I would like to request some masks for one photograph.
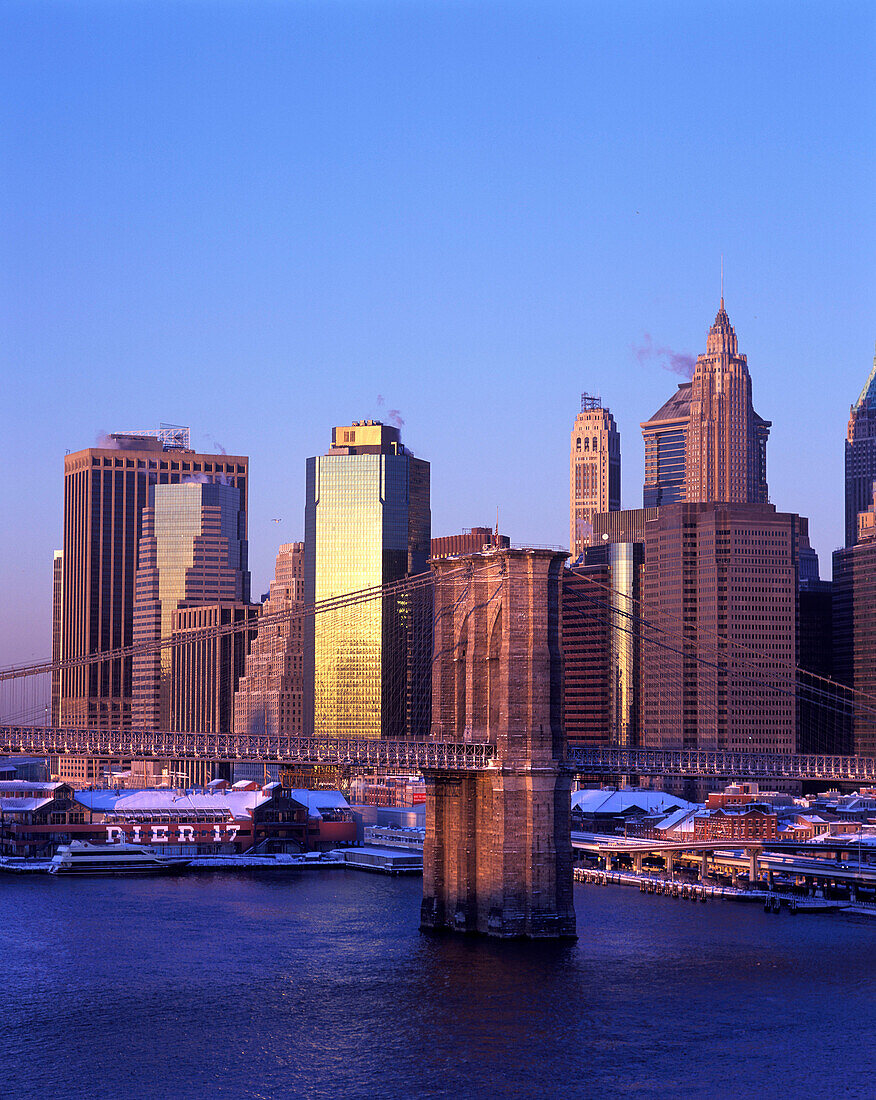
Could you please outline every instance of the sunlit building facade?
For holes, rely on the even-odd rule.
[[[594,516],[598,513],[618,510],[620,505],[621,454],[620,449],[620,436],[610,410],[603,407],[600,398],[584,393],[581,397],[581,407],[572,428],[570,446],[570,523],[569,546],[573,559],[578,557],[592,542]]]
[[[753,409],[751,384],[746,355],[739,353],[737,336],[726,312],[722,296],[719,310],[708,335],[706,353],[697,357],[690,392],[690,413],[686,437],[686,461],[685,502],[767,503],[766,448],[771,423],[758,416]]]
[[[771,424],[753,410],[751,381],[745,355],[739,352],[737,336],[724,307],[724,298],[708,334],[706,352],[697,358],[692,381],[680,383],[674,395],[647,421],[641,423],[645,452],[643,503],[646,508],[688,502],[768,503],[766,452]]]
[[[149,486],[180,483],[193,477],[235,485],[241,496],[241,510],[245,516],[249,463],[245,456],[200,454],[190,450],[188,429],[110,435],[102,445],[73,453],[64,458],[63,546],[61,571],[59,647],[65,658],[75,658],[130,646],[133,641],[133,612],[142,512],[149,502]],[[130,729],[132,712],[132,656],[124,656],[114,660],[62,670],[58,690],[59,722],[65,726]]]
[[[244,674],[240,680],[234,702],[234,732],[239,734],[262,733],[285,735],[301,735],[303,723],[303,585],[304,543],[296,542],[280,546],[268,597],[263,606],[257,634],[246,658]]]
[[[148,505],[143,512],[133,615],[133,640],[135,645],[170,637],[177,609],[220,603],[249,603],[249,574],[247,568],[246,518],[241,506],[241,493],[235,486],[191,481],[178,484],[156,485],[150,488]],[[133,726],[144,729],[172,729],[172,649],[168,648],[135,655],[133,666]],[[183,728],[195,730],[202,727],[188,725]]]
[[[399,429],[371,420],[334,428],[329,454],[308,459],[305,516],[305,602],[310,605],[426,572],[430,548],[430,463],[413,457],[401,443]],[[422,615],[413,614],[409,596],[381,597],[307,617],[305,625],[305,733],[327,736],[400,737],[428,734],[430,639]]]

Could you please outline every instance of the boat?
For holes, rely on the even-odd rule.
[[[176,874],[188,867],[191,859],[169,859],[158,855],[148,847],[129,843],[119,843],[108,845],[95,844],[83,841],[74,841],[60,847],[51,862],[48,873],[68,875],[159,875]]]

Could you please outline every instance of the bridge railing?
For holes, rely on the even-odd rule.
[[[418,771],[426,769],[476,771],[499,764],[494,746],[483,743],[286,736],[263,734],[191,733],[134,730],[130,731],[22,726],[0,726],[0,755],[63,755],[147,759],[151,758],[347,765],[361,767],[386,767]],[[876,757],[817,754],[808,755],[712,750],[590,747],[568,746],[565,761],[567,768],[582,774],[598,776],[634,775],[703,778],[836,781],[863,784],[876,783]]]
[[[284,736],[274,735],[211,733],[183,733],[135,730],[127,731],[19,726],[0,727],[0,755],[27,754],[41,756],[65,755],[146,759],[157,758],[346,765],[366,767],[388,767],[418,771],[424,769],[481,770],[488,766],[494,754],[493,746],[481,743]]]
[[[568,750],[568,763],[575,771],[595,775],[632,774],[650,776],[670,776],[740,779],[771,779],[843,781],[870,783],[876,781],[876,757],[834,755],[830,754],[782,754],[720,750],[689,750],[634,748],[598,748],[570,746]]]

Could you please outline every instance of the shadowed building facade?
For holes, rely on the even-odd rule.
[[[857,691],[876,697],[876,486],[871,491],[871,505],[857,516],[855,545],[835,551],[833,557],[833,600],[834,674],[840,682]],[[853,752],[870,756],[876,755],[876,716],[870,714],[867,707],[861,707],[851,719]]]
[[[433,740],[486,742],[496,747],[496,765],[483,772],[426,772],[427,810],[421,926],[425,929],[477,932],[499,937],[557,938],[575,936],[570,825],[570,777],[563,765],[565,742],[562,713],[561,576],[565,554],[542,550],[501,550],[433,562],[436,589],[432,721]]]
[[[643,566],[643,546],[641,542],[610,542],[585,550],[581,560],[563,572],[564,715],[567,738],[573,744],[597,746],[638,747],[641,706],[641,645],[638,627]]]
[[[431,535],[429,462],[415,458],[401,443],[399,429],[371,420],[333,428],[330,452],[307,460],[304,581],[305,601],[309,606],[364,590],[427,572]],[[308,615],[304,630],[305,734],[338,737],[426,737],[429,726],[429,659],[431,639],[428,620],[411,612],[410,595],[385,594],[363,603]]]
[[[845,545],[850,548],[858,541],[858,516],[872,505],[874,483],[876,479],[876,355],[874,357],[872,370],[855,404],[851,407],[845,446]]]

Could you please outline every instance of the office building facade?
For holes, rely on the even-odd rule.
[[[871,697],[876,696],[876,487],[872,487],[870,507],[857,516],[855,544],[833,552],[833,661],[835,678],[847,687]],[[876,755],[876,719],[866,698],[856,699],[854,709],[850,706],[852,748],[855,753],[871,756]]]
[[[280,545],[268,598],[262,606],[263,613],[258,625],[258,631],[246,659],[244,673],[238,685],[234,703],[234,732],[239,734],[260,733],[287,735],[301,735],[303,728],[304,675],[303,670],[304,542]]]
[[[233,485],[186,481],[176,484],[157,484],[149,488],[149,504],[143,511],[133,614],[133,645],[154,644],[172,635],[174,614],[179,608],[224,603],[248,604],[250,581],[247,565],[246,517],[241,507],[241,491]],[[172,729],[171,711],[173,652],[167,647],[134,655],[132,683],[132,712],[134,729]]]
[[[854,546],[858,539],[858,515],[866,512],[872,501],[874,484],[876,480],[876,355],[874,355],[873,368],[855,404],[851,407],[845,446],[845,547]]]
[[[249,460],[244,456],[198,454],[188,449],[188,432],[163,439],[158,433],[110,435],[105,446],[90,448],[66,456],[64,464],[64,500],[60,645],[65,658],[81,657],[133,645],[133,612],[142,512],[149,502],[150,485],[177,484],[191,476],[230,483],[241,491],[241,510],[245,516]],[[132,716],[132,658],[128,656],[62,671],[59,690],[59,721],[64,726],[130,729]]]
[[[428,462],[413,457],[402,444],[398,429],[372,420],[334,428],[329,453],[308,460],[305,517],[305,601],[312,606],[343,595],[386,584],[427,571],[431,533]],[[429,727],[429,678],[431,670],[431,624],[412,607],[410,596],[378,596],[365,602],[308,616],[305,623],[305,732],[328,736],[383,737],[427,736]]]
[[[641,643],[639,627],[643,565],[643,545],[639,542],[610,542],[584,550],[581,560],[564,571],[562,635],[564,663],[564,712],[566,732],[571,743],[596,746],[636,747],[639,743],[639,725],[641,718]]]
[[[594,516],[598,513],[618,510],[620,505],[621,465],[620,436],[610,410],[602,406],[601,399],[585,393],[581,397],[581,408],[572,427],[570,449],[570,464],[569,545],[572,558],[578,558],[586,547],[592,544]]]
[[[642,640],[642,743],[644,747],[785,752],[796,751],[797,723],[794,670],[798,659],[797,616],[799,548],[808,546],[808,522],[800,516],[777,512],[772,505],[700,503],[666,506],[646,527],[642,592],[646,625]]]

